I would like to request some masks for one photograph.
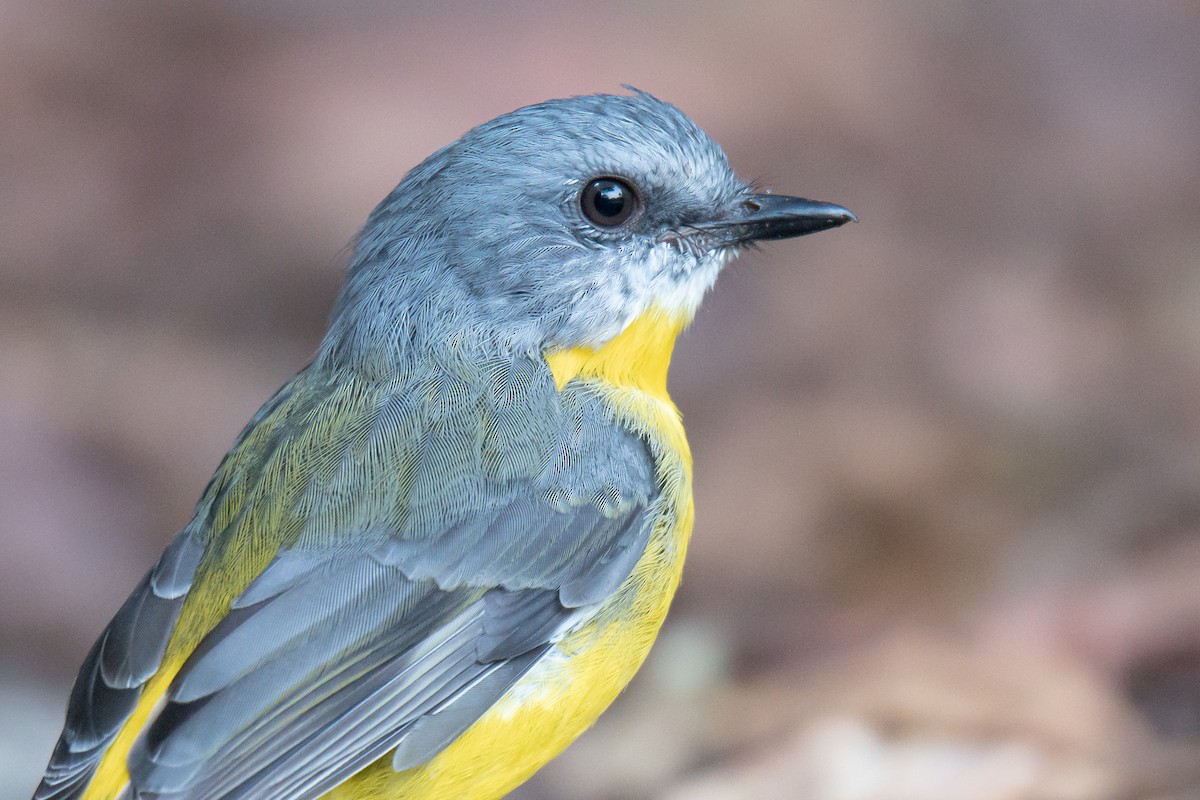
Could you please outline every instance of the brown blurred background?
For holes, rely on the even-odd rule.
[[[259,404],[313,353],[344,267],[345,245],[371,208],[415,162],[475,124],[530,101],[637,85],[679,105],[724,145],[739,173],[779,190],[847,204],[862,224],[749,254],[730,268],[678,349],[671,382],[694,443],[699,517],[683,588],[651,664],[599,725],[514,797],[524,800],[796,798],[862,800],[1179,798],[1200,796],[1200,37],[1200,7],[1187,3],[703,2],[327,4],[303,0],[112,3],[0,2],[0,799],[29,797],[56,737],[70,680],[90,643],[179,525],[233,437]]]

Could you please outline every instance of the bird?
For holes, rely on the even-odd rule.
[[[412,169],[373,211],[351,246],[347,275],[314,358],[256,412],[215,471],[192,516],[134,589],[86,656],[69,697],[65,724],[34,798],[98,800],[493,800],[511,792],[588,728],[634,676],[656,637],[678,585],[693,523],[692,460],[679,411],[666,390],[672,348],[726,263],[759,242],[806,235],[857,219],[843,206],[761,191],[736,176],[720,146],[677,107],[628,86],[628,93],[577,96],[526,106],[477,126]]]

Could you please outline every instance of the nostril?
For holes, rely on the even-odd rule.
[[[754,213],[759,212],[762,208],[761,204],[754,198],[746,199],[743,204],[744,209],[749,213]]]

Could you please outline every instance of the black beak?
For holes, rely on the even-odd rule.
[[[739,205],[736,212],[722,219],[696,226],[706,232],[714,233],[727,240],[729,244],[740,244],[758,241],[782,239],[800,236],[840,226],[858,218],[843,206],[795,197],[767,194],[751,194]]]

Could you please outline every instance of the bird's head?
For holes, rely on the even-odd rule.
[[[351,276],[335,316],[334,330],[347,312],[414,319],[414,308],[427,308],[455,322],[484,327],[530,349],[600,348],[647,312],[669,316],[681,325],[690,320],[724,263],[755,241],[797,236],[841,225],[855,217],[843,207],[791,197],[756,193],[734,174],[722,149],[680,110],[641,91],[628,96],[594,95],[552,101],[519,109],[475,128],[416,167],[374,212],[360,239]],[[384,319],[375,319],[369,336],[388,330]]]

